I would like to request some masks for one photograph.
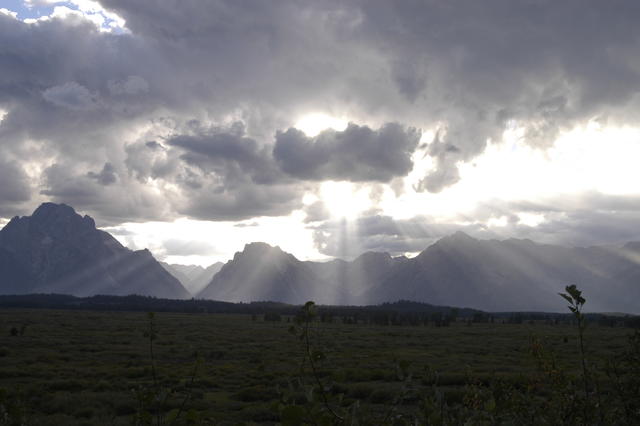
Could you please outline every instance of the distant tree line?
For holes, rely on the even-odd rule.
[[[0,308],[57,309],[70,310],[119,311],[161,312],[202,313],[230,313],[251,315],[253,320],[261,319],[272,322],[289,321],[300,313],[300,305],[295,305],[266,301],[246,303],[235,303],[200,299],[178,300],[135,295],[125,296],[100,295],[88,297],[79,297],[56,294],[31,294],[29,295],[8,295],[0,296]],[[540,323],[551,324],[572,324],[574,320],[571,315],[562,313],[520,312],[507,312],[489,313],[469,308],[460,308],[434,305],[411,301],[401,300],[396,302],[365,306],[319,306],[316,320],[325,323],[364,324],[390,326],[412,326],[429,325],[446,327],[455,322],[463,322],[469,325],[477,323],[526,324]],[[603,326],[640,328],[640,316],[615,316],[600,314],[585,314],[588,319]]]

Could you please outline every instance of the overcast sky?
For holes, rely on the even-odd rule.
[[[13,216],[30,214],[42,201],[64,202],[95,218],[98,225],[132,248],[149,247],[157,257],[171,262],[204,264],[228,259],[250,241],[265,241],[305,259],[355,256],[366,250],[414,254],[443,236],[460,229],[480,238],[529,238],[540,242],[570,245],[615,244],[640,238],[640,2],[587,0],[420,1],[182,0],[1,0],[0,17],[0,225]]]

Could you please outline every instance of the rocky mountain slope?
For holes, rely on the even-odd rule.
[[[493,311],[537,310],[542,311],[563,311],[564,303],[556,294],[569,284],[577,284],[589,298],[588,309],[596,311],[640,312],[640,245],[632,242],[621,248],[605,248],[601,247],[575,248],[538,244],[529,240],[477,240],[461,232],[437,241],[413,259],[391,257],[388,253],[366,253],[351,262],[336,260],[324,263],[301,261],[277,248],[261,243],[252,243],[225,265],[198,297],[230,301],[274,300],[290,303],[303,303],[308,299],[325,304],[372,304],[404,299],[444,305],[464,306]]]
[[[221,269],[224,264],[221,262],[217,262],[205,268],[201,266],[197,265],[168,264],[164,262],[159,262],[163,267],[176,278],[180,281],[183,286],[193,295],[197,294],[209,284],[215,274]]]
[[[130,251],[109,234],[96,228],[94,220],[88,216],[81,216],[71,207],[63,204],[43,203],[31,216],[15,217],[0,231],[0,294],[57,293],[81,296],[100,294],[122,295],[135,294],[171,298],[186,298],[190,296],[180,282],[163,269],[148,250]]]

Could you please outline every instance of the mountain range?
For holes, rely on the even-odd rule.
[[[221,269],[224,264],[221,262],[214,263],[205,268],[199,265],[169,264],[165,262],[160,262],[161,266],[172,275],[179,280],[182,285],[188,290],[190,294],[195,295],[202,291],[210,282],[215,274]]]
[[[106,232],[96,229],[94,220],[88,216],[80,216],[72,207],[62,204],[44,203],[33,212],[32,216],[14,217],[0,232],[0,294],[57,293],[84,296],[99,294],[122,295],[136,294],[178,299],[187,298],[191,296],[178,280],[170,274],[159,264],[148,250],[131,251]]]
[[[98,294],[122,295],[135,294],[177,299],[193,297],[233,302],[272,301],[299,304],[312,300],[322,304],[343,305],[367,305],[406,300],[495,311],[562,311],[566,307],[557,294],[570,284],[576,284],[587,296],[587,308],[592,311],[640,313],[640,242],[631,242],[621,247],[594,247],[578,248],[540,244],[527,240],[479,240],[460,232],[441,239],[413,258],[393,257],[387,253],[367,252],[352,261],[338,259],[326,262],[302,261],[276,247],[263,243],[249,243],[224,265],[217,263],[207,268],[191,265],[171,265],[158,263],[148,250],[131,251],[106,232],[96,229],[93,219],[78,214],[70,207],[63,204],[44,203],[31,216],[15,217],[0,231],[0,294],[55,293],[83,296]]]
[[[578,248],[539,244],[529,240],[479,240],[460,232],[438,240],[414,258],[392,257],[387,253],[367,252],[350,262],[335,260],[323,263],[302,261],[276,247],[261,243],[248,244],[214,276],[210,284],[198,294],[199,298],[233,301],[272,300],[297,304],[310,300],[323,304],[346,304],[367,305],[399,300],[409,300],[434,304],[468,307],[491,311],[561,311],[565,309],[564,302],[558,295],[566,285],[575,284],[584,291],[591,311],[606,312],[620,311],[638,314],[640,309],[640,243],[629,243],[619,248],[594,247]]]

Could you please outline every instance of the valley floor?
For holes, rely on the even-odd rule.
[[[0,388],[5,390],[4,399],[24,409],[29,424],[102,425],[130,424],[139,411],[144,390],[153,387],[153,373],[147,336],[148,318],[145,313],[30,310],[0,309]],[[516,384],[536,374],[538,364],[530,352],[531,337],[535,336],[572,372],[578,372],[578,348],[575,328],[566,325],[530,324],[477,324],[455,323],[448,327],[421,326],[409,327],[336,323],[314,323],[313,346],[322,347],[327,360],[319,366],[321,380],[334,383],[331,394],[344,394],[343,405],[359,400],[372,411],[384,412],[404,386],[397,373],[398,362],[412,374],[411,387],[431,388],[435,376],[446,400],[452,403],[461,401],[469,383],[483,383],[497,377]],[[236,314],[199,314],[157,313],[154,318],[157,335],[153,347],[158,386],[178,390],[166,400],[166,409],[179,409],[182,403],[181,390],[188,389],[190,396],[185,405],[192,416],[207,420],[212,424],[236,424],[240,422],[276,424],[279,420],[278,402],[290,383],[298,378],[305,349],[303,342],[287,331],[292,324],[287,322],[264,322],[262,317]],[[602,327],[594,324],[587,328],[587,355],[592,362],[599,362],[623,351],[631,329]],[[398,403],[398,412],[417,410],[420,402],[409,398]],[[196,361],[199,365],[191,382]]]

